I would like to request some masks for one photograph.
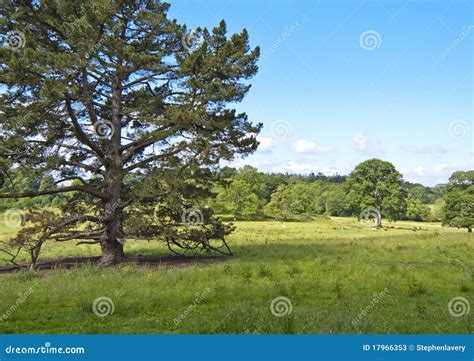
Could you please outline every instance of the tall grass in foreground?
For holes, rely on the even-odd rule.
[[[0,306],[0,316],[18,302],[19,294],[31,288],[32,292],[0,325],[0,332],[7,333],[473,333],[473,312],[454,316],[448,307],[450,300],[460,296],[474,306],[474,238],[463,231],[441,228],[439,224],[400,222],[390,225],[403,228],[375,231],[349,218],[333,218],[301,223],[261,222],[238,222],[236,232],[229,239],[236,257],[221,262],[175,267],[160,266],[150,267],[124,265],[103,269],[93,266],[85,266],[68,271],[22,272],[0,277],[0,291],[3,296]],[[48,245],[44,257],[53,258],[76,255],[98,255],[98,248],[93,246],[77,246],[62,243]],[[126,253],[131,254],[147,254],[166,253],[161,244],[141,241],[126,242]],[[113,312],[105,316],[93,310],[93,302],[100,297],[108,297],[113,304]],[[271,307],[272,301],[278,298],[289,301],[279,311]],[[415,226],[422,229],[410,230]]]

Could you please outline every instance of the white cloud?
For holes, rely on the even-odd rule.
[[[269,160],[265,161],[261,160],[257,160],[250,158],[246,158],[231,162],[222,162],[221,167],[226,165],[237,168],[241,168],[245,165],[250,165],[262,172],[279,173],[308,174],[312,172],[316,173],[320,172],[326,174],[326,175],[343,174],[347,173],[347,171],[339,169],[331,165],[322,165],[311,162],[307,162],[300,160],[294,160],[296,161],[288,160],[283,161]]]
[[[450,176],[456,171],[462,170],[466,171],[472,169],[473,169],[473,164],[466,163],[462,164],[454,164],[456,163],[449,164],[443,163],[445,164],[438,164],[431,167],[428,167],[420,165],[411,170],[404,172],[405,179],[411,182],[420,183],[432,186],[441,183],[446,183]]]
[[[363,132],[359,132],[354,135],[354,136],[352,140],[352,147],[354,151],[364,153],[368,151],[369,149],[369,145],[367,137]]]
[[[321,172],[327,175],[332,175],[339,172],[335,167],[319,166],[314,164],[290,161],[280,164],[276,167],[275,167],[274,171],[286,172],[290,173],[307,174],[311,172],[316,173]]]
[[[305,154],[312,154],[331,153],[335,152],[335,148],[334,147],[318,145],[317,143],[303,139],[300,139],[296,141],[294,145],[294,149],[296,153]]]
[[[447,152],[445,148],[440,145],[430,145],[414,144],[410,144],[402,147],[405,151],[412,153],[419,154],[443,154]]]
[[[371,142],[365,132],[358,132],[353,136],[352,141],[352,148],[355,152],[360,154],[365,157],[369,156],[376,157],[381,157],[385,154],[385,150],[383,149],[384,143],[381,139],[374,139],[373,138]]]
[[[418,166],[414,168],[413,174],[418,176],[427,177],[448,177],[455,171],[460,169],[463,166],[459,164],[438,164],[433,167],[429,168],[422,166]]]
[[[257,139],[259,141],[258,152],[263,153],[271,153],[272,149],[275,147],[276,143],[274,139],[260,136],[258,136]]]

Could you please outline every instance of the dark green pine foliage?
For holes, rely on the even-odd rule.
[[[256,137],[262,125],[252,125],[245,113],[237,113],[231,105],[242,100],[251,87],[246,81],[256,74],[259,48],[250,49],[247,31],[227,36],[225,21],[213,29],[198,29],[193,32],[167,17],[168,4],[156,1],[133,0],[42,1],[8,0],[1,5],[0,31],[7,35],[5,44],[0,49],[0,83],[3,89],[0,101],[0,152],[3,184],[14,168],[23,167],[42,175],[52,175],[55,184],[34,192],[11,192],[0,194],[0,198],[16,198],[65,193],[70,199],[57,217],[36,212],[26,216],[29,222],[15,240],[20,243],[26,238],[38,240],[37,249],[46,239],[67,240],[96,243],[101,246],[103,265],[123,261],[123,239],[136,237],[165,240],[173,250],[228,250],[224,242],[222,249],[217,246],[232,229],[213,218],[211,212],[203,207],[203,201],[210,193],[212,171],[224,160],[256,151]]]

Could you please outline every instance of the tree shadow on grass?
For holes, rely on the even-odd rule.
[[[397,254],[404,252],[411,252],[417,249],[417,245],[411,242],[405,245],[406,241],[411,241],[417,238],[416,233],[411,236],[403,235],[380,236],[380,240],[372,235],[366,237],[342,240],[330,238],[322,239],[312,242],[305,239],[295,239],[294,244],[290,241],[280,241],[264,243],[251,243],[230,245],[235,256],[229,256],[210,254],[191,254],[184,256],[171,255],[164,252],[164,248],[150,247],[142,247],[129,250],[126,255],[126,261],[120,265],[133,265],[155,267],[183,267],[198,264],[211,264],[233,260],[244,260],[249,262],[272,261],[290,261],[324,259],[334,259],[335,261],[343,259],[355,259],[354,252],[373,252],[377,251],[379,241],[384,242],[382,248],[383,252],[394,253],[393,261],[397,261]],[[75,268],[84,265],[98,265],[101,256],[78,256],[46,260],[38,262],[35,269],[40,270],[65,269]],[[0,266],[0,275],[8,274],[23,269],[29,269],[32,264],[22,263],[17,266],[13,265]],[[431,250],[436,253],[441,252],[434,243]],[[372,263],[377,264],[378,254],[374,253]],[[389,265],[385,258],[378,263]],[[442,238],[442,235],[432,235],[433,239]],[[426,235],[423,235],[419,241],[426,241]],[[460,242],[459,247],[463,246],[464,242]]]
[[[128,255],[125,261],[119,265],[132,265],[154,267],[183,267],[192,265],[198,263],[203,264],[207,264],[225,261],[231,258],[227,256],[215,256],[209,255],[199,257],[168,255]],[[98,265],[100,261],[101,257],[91,257],[83,256],[81,257],[67,257],[59,259],[54,259],[41,261],[36,264],[35,270],[42,271],[57,269],[71,269],[86,265]],[[3,266],[0,267],[0,276],[12,273],[20,270],[31,269],[31,263],[21,263],[23,264]]]

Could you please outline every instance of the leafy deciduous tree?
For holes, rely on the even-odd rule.
[[[427,205],[422,203],[419,199],[411,198],[409,197],[407,200],[406,214],[406,218],[410,220],[419,221],[425,221],[429,220],[431,211],[430,210],[430,209]]]
[[[460,171],[452,174],[450,178],[446,194],[444,198],[445,203],[443,210],[443,224],[460,228],[467,228],[469,233],[471,233],[474,222],[474,171],[470,171],[464,172]]]
[[[347,179],[348,198],[359,212],[365,209],[372,208],[376,209],[384,216],[392,220],[399,220],[405,212],[406,204],[406,193],[402,187],[403,181],[403,177],[390,162],[383,161],[378,159],[372,159],[363,162],[356,166],[354,170]],[[378,229],[382,226],[380,217],[378,219]]]

